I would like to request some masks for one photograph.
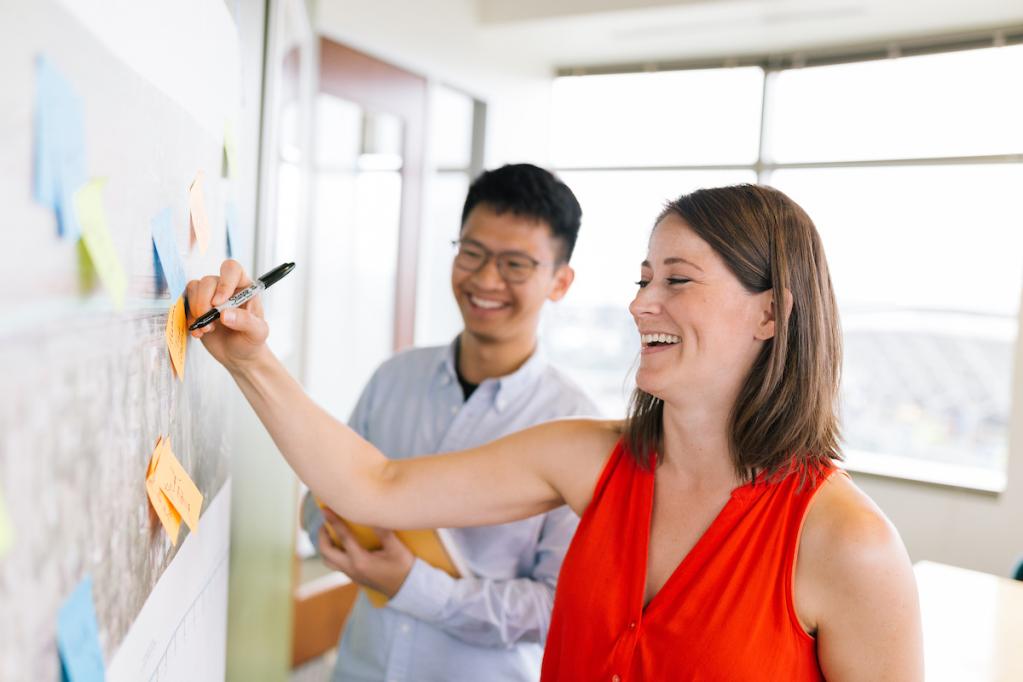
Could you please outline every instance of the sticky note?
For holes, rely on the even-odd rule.
[[[179,379],[184,380],[186,353],[187,349],[188,335],[184,305],[184,297],[180,295],[169,311],[165,332],[167,347],[171,358],[173,370]]]
[[[126,276],[115,248],[110,234],[103,205],[102,195],[105,179],[97,179],[89,182],[74,195],[75,211],[82,229],[82,238],[96,272],[114,301],[115,307],[119,310],[123,308],[127,285]]]
[[[155,469],[165,448],[169,448],[169,442],[160,437],[152,455],[147,470],[145,484],[147,495],[161,523],[175,546],[179,536],[182,519],[158,486],[154,476]]]
[[[165,445],[154,468],[153,477],[158,488],[163,493],[193,532],[197,530],[203,500],[203,496],[175,456],[170,446],[169,440],[165,439]]]
[[[84,130],[81,102],[69,83],[47,58],[40,55],[36,60],[36,95],[34,119],[34,197],[36,201],[55,211],[59,235],[68,238],[76,239],[81,232],[74,206],[74,195],[86,182]]]
[[[237,152],[237,145],[233,122],[230,120],[225,121],[224,146],[224,155],[225,177],[231,178],[235,177],[238,169]]]
[[[60,608],[58,615],[57,632],[57,644],[64,672],[69,682],[102,682],[105,678],[105,668],[98,633],[98,628],[93,597],[93,584],[90,576],[86,576]]]
[[[150,222],[152,237],[159,259],[160,270],[164,278],[171,300],[177,300],[183,292],[186,284],[186,279],[184,267],[172,225],[172,212],[169,207],[164,209],[154,216]]]
[[[199,245],[200,251],[204,255],[208,247],[210,232],[203,189],[204,172],[199,170],[189,190],[189,208],[191,225],[195,238]]]
[[[226,239],[226,253],[228,258],[234,258],[234,249],[238,247],[237,240],[237,235],[238,215],[237,206],[232,200],[225,205]]]
[[[13,541],[13,535],[11,525],[8,517],[2,492],[0,490],[0,558],[4,555],[11,545]]]

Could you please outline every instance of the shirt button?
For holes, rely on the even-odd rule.
[[[457,406],[452,406],[451,410],[451,414],[453,415],[457,415],[459,411],[459,407]]]
[[[402,623],[400,627],[400,629],[401,633],[406,634],[410,631],[410,627],[408,623]]]
[[[621,682],[621,678],[618,674],[614,674],[611,678],[612,682]]]
[[[628,626],[630,630],[631,629],[635,629],[637,624],[633,621],[634,622],[630,622]]]

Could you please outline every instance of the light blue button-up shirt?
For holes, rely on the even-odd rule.
[[[538,679],[559,569],[579,519],[569,508],[563,507],[544,514],[508,524],[450,530],[473,575],[456,579],[418,559],[399,591],[384,608],[375,609],[360,590],[339,646],[334,681],[415,682],[494,682]],[[404,351],[381,365],[365,388],[350,419],[351,426],[388,456],[396,459],[469,448],[542,422],[567,416],[597,416],[597,409],[578,387],[536,353],[513,375],[483,381],[467,401],[456,377],[453,345]],[[302,516],[315,547],[322,517],[308,496]]]

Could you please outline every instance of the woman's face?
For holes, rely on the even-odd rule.
[[[630,309],[641,336],[641,358],[636,377],[638,387],[668,403],[700,401],[704,406],[730,409],[764,342],[774,331],[771,292],[751,293],[746,291],[718,254],[677,215],[668,215],[655,226],[650,239],[647,259],[642,263],[639,287]]]

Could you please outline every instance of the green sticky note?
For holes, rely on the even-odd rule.
[[[124,305],[127,283],[126,276],[110,234],[103,204],[102,192],[106,179],[97,179],[90,181],[76,193],[74,198],[75,210],[82,232],[82,238],[93,266],[96,272],[113,299],[116,309],[121,310]]]
[[[2,492],[0,492],[0,558],[4,555],[12,543],[13,539],[13,535],[7,514],[3,497]]]

